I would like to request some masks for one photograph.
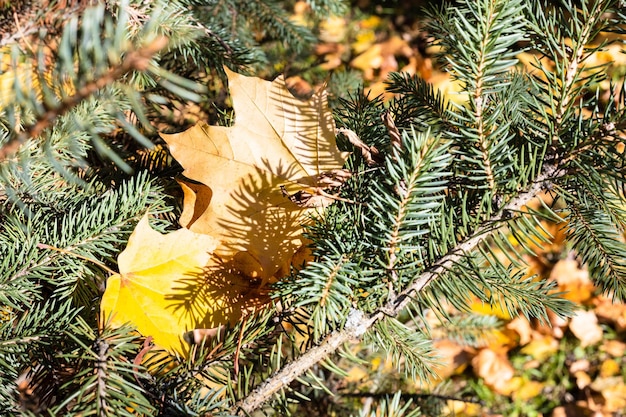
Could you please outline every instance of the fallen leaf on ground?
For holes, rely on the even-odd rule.
[[[515,400],[529,400],[539,395],[542,391],[546,383],[543,382],[531,380],[527,377],[514,377],[511,382],[511,385],[515,385],[516,387],[511,393],[512,398]]]
[[[572,332],[580,341],[582,347],[593,345],[601,341],[603,337],[603,333],[602,329],[598,324],[598,320],[596,314],[592,311],[578,311],[575,316],[573,316],[570,322],[569,327]]]
[[[196,187],[196,197],[191,196],[192,190],[185,193],[183,225],[195,232],[210,235],[223,242],[214,252],[224,262],[233,261],[236,269],[242,263],[241,271],[250,278],[260,279],[266,282],[285,272],[292,256],[303,245],[301,225],[307,221],[307,208],[327,205],[335,201],[322,191],[325,186],[320,186],[321,176],[341,169],[348,153],[338,151],[335,140],[335,125],[323,91],[306,101],[297,100],[288,90],[282,76],[271,82],[252,77],[248,77],[226,70],[235,114],[235,122],[232,127],[210,126],[205,123],[199,123],[183,133],[162,135],[176,160],[185,168],[183,175],[207,187]],[[198,200],[210,202],[199,211]]]
[[[433,346],[436,350],[439,356],[438,363],[435,369],[438,378],[444,380],[457,373],[461,372],[466,368],[470,361],[470,356],[468,349],[448,339],[442,339],[433,342]]]
[[[519,336],[519,345],[523,346],[531,342],[532,338],[531,336],[533,331],[529,322],[528,319],[523,316],[518,316],[506,325],[506,329],[514,330]]]
[[[590,387],[595,391],[601,393],[605,401],[605,402],[602,406],[603,411],[613,413],[623,411],[626,409],[626,384],[621,376],[614,376],[605,378],[601,377],[597,378],[591,383]]]
[[[521,349],[521,353],[529,355],[539,361],[543,361],[556,352],[559,348],[559,344],[556,339],[549,335],[542,335],[534,331],[532,341]]]
[[[509,395],[515,387],[511,385],[511,381],[514,376],[514,370],[506,355],[495,352],[490,349],[481,349],[477,355],[472,360],[472,366],[475,374],[484,380],[485,384],[496,392],[503,395]]]
[[[594,310],[599,318],[604,322],[607,322],[615,325],[617,331],[622,331],[626,330],[626,304],[614,302],[609,298],[605,296],[594,297],[594,303],[595,307]]]
[[[626,343],[618,340],[605,340],[600,347],[600,351],[603,351],[616,358],[621,358],[625,356],[626,350]]]
[[[554,266],[549,277],[557,283],[559,292],[565,292],[561,297],[578,303],[582,303],[588,300],[593,296],[594,286],[589,277],[589,271],[585,268],[581,268],[577,260],[570,259],[565,259],[557,262]]]
[[[186,355],[190,345],[182,339],[185,333],[196,328],[212,328],[239,320],[246,310],[267,302],[267,298],[251,288],[248,280],[237,280],[237,276],[213,276],[211,269],[214,265],[212,254],[219,243],[213,236],[199,234],[183,228],[167,234],[162,234],[152,229],[146,215],[138,224],[131,236],[125,249],[118,257],[120,273],[109,277],[101,305],[102,316],[115,328],[129,322],[144,336],[152,336],[155,344],[164,349]]]
[[[599,373],[601,377],[609,377],[617,375],[621,372],[621,365],[616,360],[612,359],[605,359],[600,366]]]

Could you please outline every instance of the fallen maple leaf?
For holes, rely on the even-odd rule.
[[[184,174],[193,181],[179,181],[184,193],[184,207],[179,221],[184,228],[165,235],[152,230],[146,217],[139,223],[118,260],[120,273],[109,277],[101,306],[103,315],[115,327],[130,321],[143,336],[151,336],[160,347],[186,355],[189,346],[182,336],[197,328],[202,335],[217,334],[220,326],[238,321],[247,311],[268,301],[264,283],[288,272],[290,266],[301,267],[309,253],[301,240],[302,225],[307,219],[307,210],[328,205],[335,199],[323,189],[340,186],[350,174],[341,168],[348,154],[338,151],[335,141],[335,126],[323,92],[306,101],[300,101],[289,93],[282,78],[269,82],[227,71],[236,117],[233,127],[209,126],[202,122],[182,133],[163,136],[174,156],[185,168]]]
[[[194,232],[211,235],[223,243],[213,252],[223,261],[250,278],[261,279],[264,283],[284,273],[293,255],[302,244],[302,225],[307,219],[307,207],[325,206],[334,200],[323,191],[322,178],[341,170],[348,153],[338,151],[335,140],[335,125],[323,91],[306,101],[297,100],[289,91],[282,76],[271,82],[252,77],[248,77],[226,70],[235,114],[235,124],[231,127],[211,126],[201,122],[188,130],[177,134],[162,135],[175,158],[185,169],[183,175],[202,184],[186,188],[181,224]]]
[[[143,336],[152,336],[155,344],[164,349],[186,355],[190,345],[182,339],[185,333],[196,328],[211,328],[238,321],[244,312],[256,305],[265,303],[268,299],[249,286],[249,281],[237,280],[237,276],[225,277],[213,274],[214,262],[211,254],[220,243],[213,237],[182,229],[166,234],[161,234],[150,227],[146,215],[133,231],[126,248],[118,257],[120,273],[109,277],[101,305],[102,314],[113,328],[131,322]]]

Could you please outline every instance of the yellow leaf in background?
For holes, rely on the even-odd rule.
[[[607,359],[602,362],[600,369],[600,377],[608,377],[618,375],[621,371],[621,366],[616,360],[612,359]]]
[[[235,122],[232,127],[210,126],[201,122],[183,133],[162,135],[176,160],[185,168],[183,175],[205,186],[188,187],[185,193],[183,225],[195,232],[210,235],[223,242],[214,252],[224,262],[231,262],[239,252],[245,252],[243,272],[251,278],[261,279],[266,282],[286,270],[285,266],[303,242],[301,236],[303,223],[307,221],[307,209],[293,200],[311,197],[309,207],[323,206],[333,201],[313,201],[319,197],[320,178],[341,169],[348,154],[337,150],[334,121],[323,92],[316,94],[308,101],[297,100],[288,90],[282,76],[271,82],[252,77],[248,77],[226,70],[235,114]]]
[[[491,315],[495,316],[504,320],[511,320],[511,316],[506,309],[502,304],[488,304],[481,301],[478,298],[474,297],[473,301],[468,305],[473,312],[484,315]]]
[[[542,335],[537,332],[533,333],[533,340],[521,349],[521,353],[529,355],[539,361],[543,361],[555,353],[559,348],[559,342],[550,335]]]
[[[531,380],[526,377],[517,377],[513,378],[519,380],[515,382],[520,385],[511,393],[512,398],[516,400],[528,400],[533,398],[539,395],[542,391],[546,383]]]
[[[249,282],[238,282],[231,277],[215,276],[211,274],[212,254],[219,242],[212,236],[198,234],[184,228],[164,235],[150,228],[147,215],[138,224],[131,236],[127,246],[118,259],[120,273],[109,277],[101,305],[102,314],[105,320],[110,318],[110,325],[117,327],[129,322],[144,336],[152,336],[155,344],[162,348],[186,355],[190,346],[182,339],[185,333],[196,328],[211,328],[238,321],[246,310],[268,301],[249,287]]]
[[[441,415],[448,415],[462,417],[466,417],[485,416],[484,412],[480,404],[457,400],[448,400],[445,406]]]

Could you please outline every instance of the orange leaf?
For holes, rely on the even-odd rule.
[[[505,354],[501,354],[487,348],[481,350],[472,360],[472,366],[475,373],[484,380],[485,384],[491,388],[496,392],[505,395],[509,395],[514,388],[512,385],[512,381],[514,374],[514,370]]]
[[[598,324],[598,320],[596,314],[592,311],[578,311],[575,316],[572,317],[569,327],[572,332],[581,342],[581,346],[584,347],[600,342],[603,337],[603,333],[602,329]]]
[[[576,260],[567,259],[558,261],[554,266],[549,277],[556,281],[560,292],[565,292],[563,298],[570,300],[574,302],[581,303],[589,299],[593,296],[594,286],[590,279],[587,269],[581,268]]]

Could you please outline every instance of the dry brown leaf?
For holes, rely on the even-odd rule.
[[[588,300],[593,296],[594,290],[594,286],[589,277],[588,269],[580,267],[579,263],[573,259],[565,259],[557,262],[551,271],[550,278],[557,282],[559,292],[564,292],[563,298],[570,300],[577,303],[582,303]]]
[[[605,296],[594,297],[593,302],[595,306],[594,311],[598,317],[604,322],[607,322],[615,326],[617,331],[622,331],[626,330],[626,304],[614,302],[609,298]]]
[[[586,372],[589,371],[591,363],[590,363],[588,359],[580,359],[573,362],[572,363],[569,367],[569,371],[570,373],[574,373],[582,371]]]
[[[511,385],[511,381],[514,376],[514,370],[506,355],[494,351],[490,349],[485,348],[480,350],[478,354],[472,359],[472,366],[475,374],[482,378],[486,385],[498,393],[504,395],[509,395],[515,387]]]
[[[506,328],[513,330],[519,335],[519,345],[523,346],[529,343],[532,339],[532,335],[533,331],[529,322],[528,319],[522,316],[518,316],[506,325]]]
[[[573,374],[576,379],[576,384],[579,389],[583,389],[589,386],[592,382],[591,378],[587,372],[583,371],[578,371],[574,373]]]
[[[442,339],[433,342],[433,345],[439,356],[438,360],[438,364],[435,369],[435,372],[440,379],[446,379],[455,374],[464,370],[470,362],[470,354],[466,348],[448,339]]]
[[[626,350],[626,343],[619,340],[604,340],[599,350],[605,352],[615,358],[621,358],[625,356]]]
[[[613,376],[611,377],[600,377],[595,379],[590,386],[595,392],[600,392],[605,402],[601,407],[602,411],[611,413],[620,412],[626,410],[626,385],[623,378],[620,376]]]
[[[185,176],[206,186],[195,198],[190,195],[193,190],[185,193],[183,225],[194,232],[211,235],[223,242],[214,253],[224,262],[234,262],[233,266],[251,278],[261,279],[266,282],[285,269],[296,250],[303,245],[301,225],[307,220],[307,211],[284,195],[283,190],[290,196],[303,193],[313,196],[322,195],[318,182],[323,173],[341,169],[347,155],[336,148],[334,122],[323,91],[306,101],[298,100],[289,92],[281,76],[272,82],[245,76],[226,70],[235,113],[235,122],[232,127],[210,126],[202,122],[179,134],[162,135],[168,144],[172,154],[185,169]],[[205,210],[198,210],[198,201],[204,202],[208,199],[209,203]],[[329,196],[317,200],[317,206],[327,204]]]
[[[377,148],[368,145],[363,142],[354,131],[346,128],[338,128],[336,133],[339,133],[346,137],[351,144],[355,147],[360,150],[363,157],[369,166],[380,164],[383,160]]]

